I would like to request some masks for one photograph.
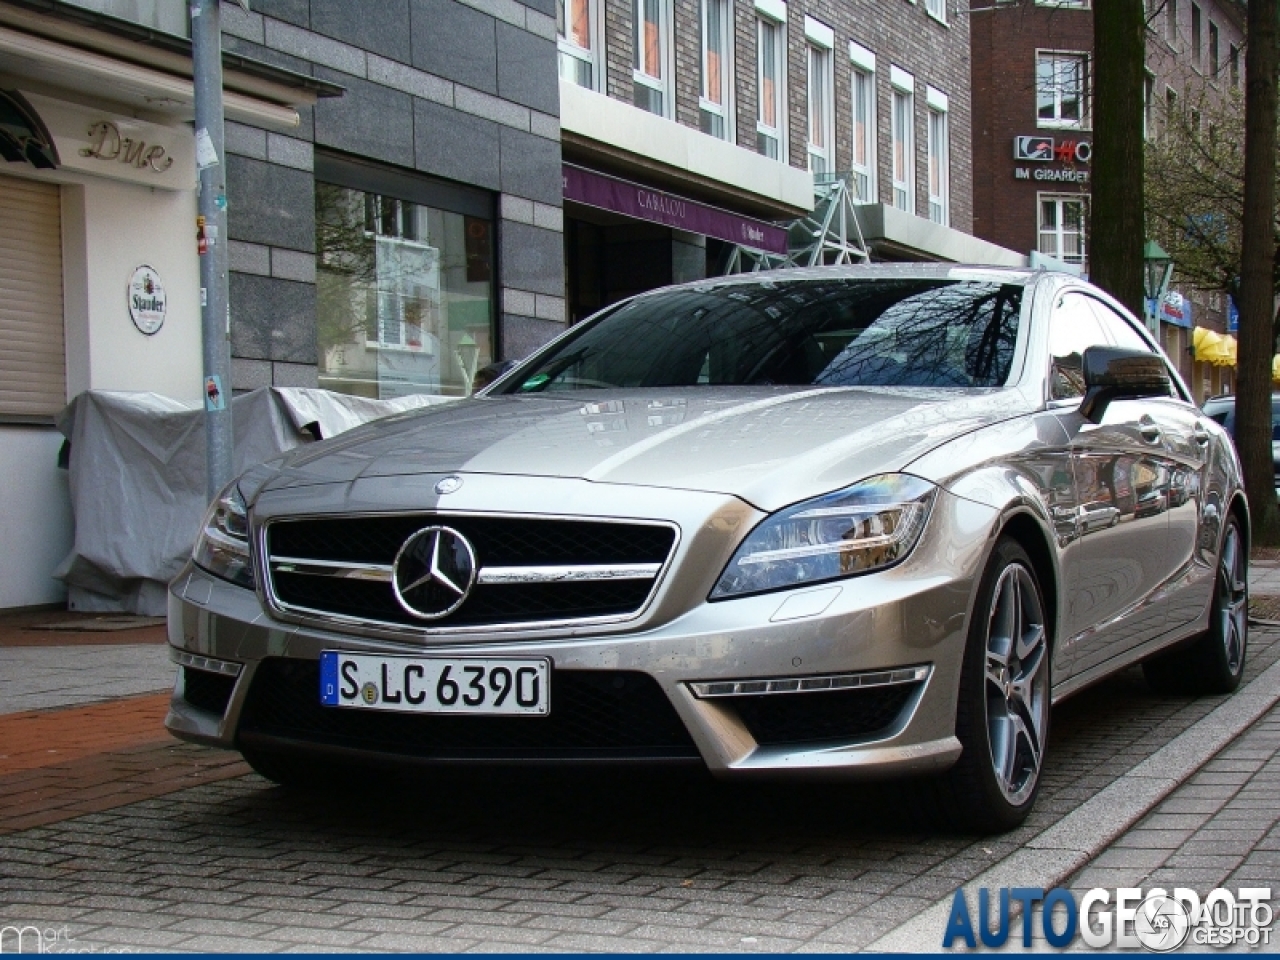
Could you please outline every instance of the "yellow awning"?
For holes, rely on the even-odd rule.
[[[1237,343],[1234,337],[1222,335],[1203,327],[1194,327],[1192,339],[1194,351],[1194,359],[1220,366],[1235,366],[1237,359]]]

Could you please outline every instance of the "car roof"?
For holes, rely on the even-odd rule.
[[[1076,280],[1071,274],[1036,269],[943,263],[876,263],[813,267],[797,267],[701,279],[661,289],[666,290],[688,288],[702,289],[763,282],[774,283],[793,283],[814,282],[835,279],[941,279],[1022,285],[1050,275]]]

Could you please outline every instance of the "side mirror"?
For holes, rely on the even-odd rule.
[[[1143,351],[1112,347],[1093,346],[1086,349],[1083,355],[1082,362],[1086,392],[1080,408],[1080,413],[1092,422],[1100,422],[1108,405],[1114,400],[1171,396],[1172,389],[1167,367],[1160,356]]]

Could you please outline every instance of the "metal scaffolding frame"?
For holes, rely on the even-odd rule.
[[[871,262],[861,229],[853,208],[857,200],[850,185],[851,175],[846,173],[815,177],[815,207],[811,213],[798,218],[787,225],[789,252],[784,255],[739,245],[734,247],[727,262],[726,274],[752,273],[764,270]]]

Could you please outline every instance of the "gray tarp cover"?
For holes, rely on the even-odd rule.
[[[74,525],[73,549],[54,575],[67,584],[69,608],[92,611],[127,611],[144,615],[165,615],[165,587],[189,558],[206,506],[204,411],[153,393],[90,391],[78,395],[58,417],[58,427],[70,443],[69,476]],[[376,417],[447,400],[439,397],[413,396],[383,402],[306,388],[261,388],[233,399],[235,473],[318,437],[328,438]]]

